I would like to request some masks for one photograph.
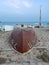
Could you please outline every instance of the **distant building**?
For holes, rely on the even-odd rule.
[[[12,31],[14,27],[10,25],[5,25],[1,27],[1,31]]]

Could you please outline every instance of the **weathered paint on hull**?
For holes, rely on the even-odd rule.
[[[36,43],[37,37],[36,39],[35,31],[34,33],[33,29],[28,29],[30,30],[26,29],[17,29],[13,30],[13,31],[10,38],[10,42],[14,49],[19,52],[22,53],[24,53],[30,50]]]

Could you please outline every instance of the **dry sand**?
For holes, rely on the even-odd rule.
[[[32,48],[28,53],[25,54],[20,54],[19,52],[16,51],[11,46],[9,42],[9,38],[11,34],[11,32],[0,32],[0,60],[1,58],[4,58],[4,60],[6,59],[6,61],[5,62],[2,62],[2,65],[49,65],[48,61],[49,62],[49,59],[47,60],[47,57],[46,57],[46,61],[43,60],[43,59],[41,59],[39,56],[41,56],[43,53],[45,53],[46,51],[47,55],[49,55],[49,28],[34,28],[35,31],[37,36],[37,39],[38,40],[36,46]],[[2,61],[3,59],[1,60]],[[49,56],[48,57],[49,58]],[[0,62],[1,63],[1,62]]]

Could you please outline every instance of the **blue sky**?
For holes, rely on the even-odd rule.
[[[28,22],[39,21],[39,17],[40,13],[39,10],[40,12],[40,4],[42,7],[42,21],[49,21],[49,0],[0,0],[0,21],[1,21],[5,22],[3,21],[11,22]]]

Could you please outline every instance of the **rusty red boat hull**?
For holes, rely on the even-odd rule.
[[[19,52],[22,53],[24,53],[30,50],[36,43],[37,38],[33,29],[28,29],[30,30],[26,29],[14,29],[12,33],[10,38],[10,42],[14,49]]]

